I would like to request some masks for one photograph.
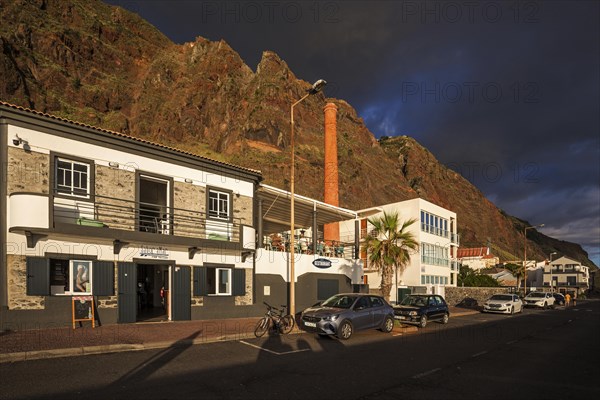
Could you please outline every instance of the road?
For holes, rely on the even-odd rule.
[[[568,309],[544,310],[527,310],[522,314],[513,316],[481,314],[452,318],[448,325],[433,323],[417,333],[403,335],[385,334],[378,331],[360,332],[345,342],[330,338],[318,338],[311,334],[302,334],[144,351],[0,364],[0,398],[155,399],[161,398],[230,399],[272,398],[287,399],[412,399],[541,399],[598,398],[600,394],[600,301],[586,301]]]

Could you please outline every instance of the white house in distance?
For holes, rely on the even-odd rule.
[[[467,266],[473,270],[478,271],[482,269],[495,267],[499,262],[499,258],[490,253],[489,247],[479,247],[475,248],[460,248],[457,252],[457,258],[461,265]]]
[[[401,223],[412,218],[417,221],[407,229],[414,235],[419,244],[419,254],[412,255],[410,263],[403,272],[393,279],[394,284],[391,295],[391,301],[401,301],[404,296],[411,293],[423,293],[423,292],[444,294],[444,286],[456,286],[458,271],[456,257],[459,244],[459,237],[457,233],[457,220],[456,213],[420,198],[413,199],[358,211],[361,247],[368,232],[373,228],[367,219],[380,217],[384,212],[398,212]],[[361,257],[364,267],[364,282],[369,285],[370,291],[378,292],[381,282],[381,278],[376,270],[370,268],[366,252],[361,250]],[[340,237],[353,237],[354,231],[351,224],[340,224]]]

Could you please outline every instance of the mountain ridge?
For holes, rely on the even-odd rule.
[[[193,42],[175,44],[150,24],[131,12],[98,1],[0,0],[0,11],[3,21],[12,21],[0,28],[0,70],[5,78],[0,86],[0,99],[18,105],[157,142],[209,157],[262,171],[266,183],[283,188],[289,187],[289,106],[306,92],[310,84],[296,77],[285,61],[272,51],[264,51],[255,71],[246,65],[237,52],[223,40],[214,42],[198,36]],[[307,99],[295,108],[295,122],[297,166],[297,193],[323,199],[323,107],[329,100],[338,106],[338,140],[340,203],[342,207],[358,209],[420,197],[457,212],[462,247],[481,246],[490,242],[505,261],[523,254],[523,229],[528,223],[504,213],[463,177],[439,163],[431,153],[412,138],[404,136],[377,140],[351,105],[344,100],[329,98],[320,93]],[[578,244],[560,241],[533,230],[528,232],[529,246],[528,253],[540,260],[555,250],[592,267],[587,254]]]

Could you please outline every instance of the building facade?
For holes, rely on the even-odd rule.
[[[545,265],[543,276],[543,285],[546,290],[551,290],[565,294],[569,293],[572,296],[576,296],[587,291],[590,287],[590,275],[588,267],[582,265],[577,261],[564,256]]]
[[[457,220],[456,213],[420,198],[410,200],[358,211],[361,246],[364,245],[364,239],[373,228],[367,219],[377,218],[385,212],[398,212],[401,223],[414,218],[415,222],[408,229],[419,243],[418,254],[411,255],[411,260],[402,273],[398,273],[393,280],[393,286],[390,301],[400,301],[406,294],[421,292],[444,294],[444,286],[456,286],[458,273],[457,252],[459,245],[459,237],[457,231]],[[363,261],[365,274],[364,282],[368,284],[371,291],[378,292],[381,282],[381,278],[377,271],[369,267],[368,256],[364,248],[360,253]],[[341,236],[354,234],[351,229],[340,230]]]
[[[162,316],[170,320],[181,320],[254,315],[253,258],[256,243],[255,230],[256,219],[254,195],[261,179],[260,172],[202,157],[137,138],[85,125],[0,102],[0,153],[3,167],[0,200],[2,246],[0,280],[0,322],[3,329],[60,325],[71,321],[73,296],[93,296],[97,310],[96,316],[102,323],[133,322]]]

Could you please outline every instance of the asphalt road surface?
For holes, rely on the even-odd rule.
[[[586,301],[570,309],[527,310],[516,316],[481,314],[452,318],[447,326],[433,322],[417,333],[401,335],[372,331],[356,333],[349,341],[342,342],[332,338],[320,338],[308,333],[192,346],[180,346],[159,350],[40,360],[0,365],[0,398],[105,399],[254,399],[274,398],[287,399],[568,399],[600,398],[600,301]]]

